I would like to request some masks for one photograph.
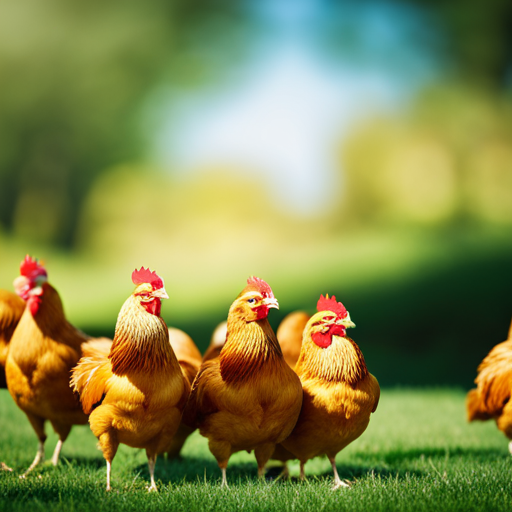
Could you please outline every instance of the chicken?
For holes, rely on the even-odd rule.
[[[477,387],[468,392],[466,400],[468,421],[494,419],[499,429],[511,440],[508,446],[512,455],[512,402],[511,398],[512,394],[512,323],[511,323],[507,340],[496,345],[483,360],[478,367],[478,375],[475,380]]]
[[[285,360],[291,368],[294,368],[299,356],[302,340],[302,336],[304,328],[311,315],[303,311],[295,311],[285,316],[279,325],[276,334],[280,346]],[[221,350],[225,343],[227,330],[227,322],[224,321],[217,325],[212,335],[211,341],[203,357],[203,361],[213,359],[219,355]]]
[[[227,331],[227,321],[223,321],[217,325],[212,335],[210,343],[205,352],[203,356],[203,361],[217,358],[220,354],[220,352],[225,343],[226,339]]]
[[[170,342],[176,356],[184,374],[191,386],[200,367],[202,362],[202,355],[190,336],[180,329],[169,327],[169,334]],[[170,447],[166,450],[168,458],[175,458],[179,457],[182,448],[187,438],[195,429],[188,426],[181,422],[177,432],[173,438]]]
[[[303,331],[311,316],[307,313],[303,311],[294,311],[285,316],[279,325],[276,334],[283,353],[284,358],[290,367],[294,368],[298,360],[302,344]]]
[[[5,366],[11,337],[22,315],[26,305],[24,301],[14,293],[6,290],[0,289],[0,388],[6,389],[7,385],[5,373]],[[13,470],[2,461],[0,464],[0,470],[7,471]]]
[[[85,413],[90,414],[89,421],[92,432],[97,438],[107,464],[107,492],[110,488],[111,465],[120,443],[146,450],[151,483],[149,490],[157,490],[154,478],[154,472],[157,455],[166,451],[169,447],[181,421],[182,413],[191,388],[180,366],[169,341],[169,331],[161,315],[161,299],[168,298],[163,281],[156,273],[142,267],[132,273],[132,280],[136,287],[133,293],[122,306],[116,323],[114,339],[110,349],[91,351],[84,355],[72,370],[71,385],[79,395]]]
[[[192,427],[198,427],[201,434],[208,438],[210,451],[215,457],[222,472],[222,486],[227,486],[226,469],[231,454],[241,450],[254,451],[258,467],[258,475],[263,478],[265,465],[272,454],[276,444],[284,440],[291,433],[299,414],[302,401],[302,389],[298,377],[285,362],[279,345],[267,317],[270,308],[278,308],[278,304],[269,285],[259,278],[253,277],[248,279],[246,286],[230,307],[227,322],[227,336],[225,344],[218,357],[204,362],[195,380],[184,415],[184,422]]]
[[[272,458],[284,461],[295,458],[299,459],[301,478],[304,479],[304,465],[311,458],[325,454],[331,463],[334,475],[334,489],[348,485],[339,478],[335,462],[336,454],[361,435],[367,427],[372,413],[376,410],[380,395],[379,385],[375,377],[368,372],[362,352],[353,340],[346,336],[346,328],[354,326],[346,309],[333,295],[330,299],[327,295],[321,296],[317,304],[317,313],[310,318],[304,331],[302,347],[295,370],[301,381],[304,392],[302,409],[296,425],[289,437],[278,446]]]
[[[47,281],[47,271],[38,261],[27,256],[20,265],[20,275],[14,282],[15,292],[27,302],[23,314],[11,338],[5,369],[8,389],[15,402],[27,416],[39,440],[39,446],[34,460],[23,476],[27,474],[44,459],[45,421],[49,420],[59,437],[52,459],[52,464],[57,465],[62,446],[74,424],[87,424],[87,417],[83,412],[77,398],[69,388],[69,372],[81,356],[82,348],[92,339],[68,323],[59,294]]]
[[[22,315],[26,305],[24,300],[14,293],[6,290],[0,289],[0,388],[7,388],[5,373],[5,366],[9,347],[9,343],[13,333]]]

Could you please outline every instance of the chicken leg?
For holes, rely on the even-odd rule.
[[[329,458],[329,459],[331,463],[334,475],[334,484],[332,488],[332,490],[336,490],[340,488],[347,488],[351,486],[345,482],[341,480],[338,474],[334,457],[331,458]]]

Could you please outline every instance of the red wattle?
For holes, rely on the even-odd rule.
[[[312,335],[312,339],[314,343],[321,348],[325,348],[329,347],[332,343],[332,336],[334,335],[342,337],[346,336],[346,330],[342,325],[333,324],[327,332],[323,333],[317,332]]]
[[[335,324],[330,328],[329,333],[332,335],[340,336],[341,337],[345,337],[346,333],[346,329],[345,327],[341,325]]]
[[[159,298],[156,298],[148,302],[143,302],[141,303],[146,310],[147,311],[151,314],[158,316],[160,316],[161,310],[161,302]]]
[[[28,298],[27,304],[32,315],[32,317],[36,315],[39,309],[40,305],[42,301],[41,297],[36,295],[34,295]]]
[[[321,348],[325,348],[329,347],[332,343],[332,337],[330,333],[328,332],[325,333],[317,332],[312,335],[312,339],[315,344]]]
[[[269,308],[265,305],[263,305],[255,309],[256,313],[257,311],[257,320],[259,320],[263,319],[267,317],[269,312]]]

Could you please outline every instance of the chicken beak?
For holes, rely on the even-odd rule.
[[[269,308],[274,308],[279,309],[279,305],[277,299],[273,298],[264,298],[261,303]]]
[[[357,326],[351,321],[349,313],[347,311],[347,316],[341,319],[336,322],[337,324],[342,326],[346,328],[355,327]]]
[[[162,299],[168,299],[169,297],[164,287],[161,288],[156,290],[152,292],[152,296],[155,297]]]

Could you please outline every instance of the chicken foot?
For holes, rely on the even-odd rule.
[[[305,481],[305,468],[304,470],[305,462],[300,461],[300,479],[301,481]]]
[[[225,488],[224,487],[228,489],[229,487],[227,482],[226,471],[226,467],[222,467],[221,466],[222,476],[221,488]]]
[[[157,456],[156,454],[152,454],[152,455],[147,454],[148,458],[148,465],[150,476],[151,485],[147,488],[149,492],[154,491],[158,492],[158,490],[155,482],[154,475],[155,468]]]
[[[329,458],[329,459],[331,463],[334,475],[334,484],[332,488],[332,490],[336,490],[340,488],[349,488],[350,486],[349,484],[341,480],[338,474],[335,461],[335,458]]]
[[[58,463],[60,454],[63,444],[63,440],[61,439],[59,439],[56,445],[51,461],[54,466],[56,466]]]
[[[258,477],[260,481],[265,481],[265,467],[267,463],[275,449],[275,444],[271,443],[268,443],[263,445],[259,445],[254,451],[255,456],[257,461],[258,469]]]
[[[47,437],[44,430],[45,419],[38,416],[32,414],[26,413],[27,417],[37,436],[39,441],[38,448],[36,455],[32,463],[29,467],[19,478],[25,478],[29,472],[30,472],[45,459],[44,445]]]
[[[29,472],[30,472],[39,464],[44,460],[45,453],[44,450],[44,441],[39,441],[38,448],[36,455],[32,463],[26,471],[21,475],[20,474],[20,478],[25,478]]]
[[[107,474],[106,478],[107,482],[106,487],[106,491],[110,491],[111,489],[110,481],[111,479],[111,461],[107,460],[106,459],[107,469]]]
[[[111,467],[113,459],[117,451],[119,444],[117,437],[112,431],[107,431],[98,436],[99,446],[102,452],[107,464],[107,481],[106,492],[111,490],[110,480],[111,474]]]

